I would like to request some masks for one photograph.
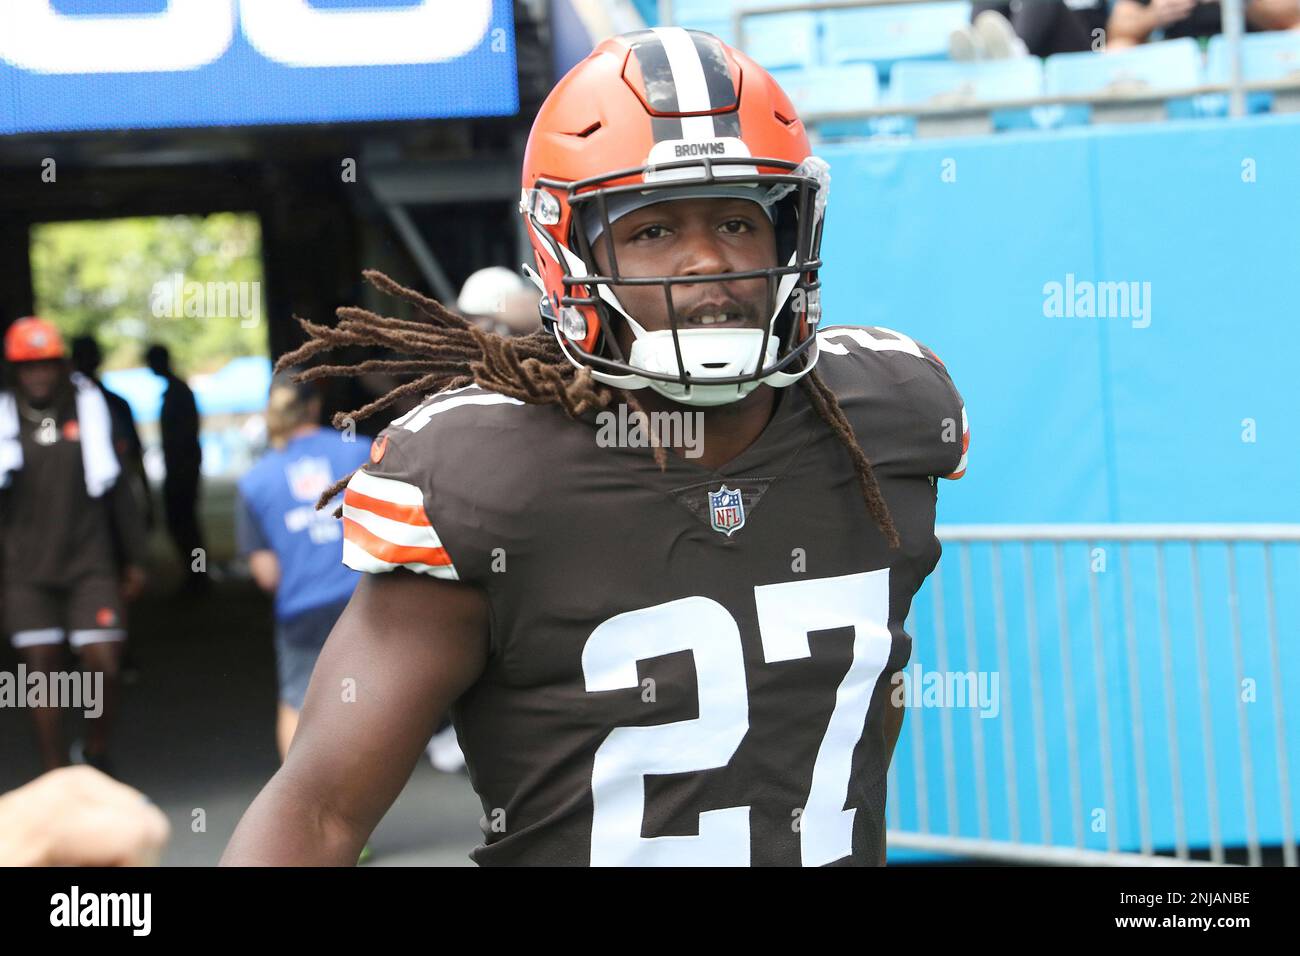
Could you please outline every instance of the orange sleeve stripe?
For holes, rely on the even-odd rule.
[[[429,527],[430,523],[423,507],[418,505],[403,505],[365,495],[349,486],[345,491],[344,501],[346,505],[370,512],[384,518],[415,526]]]
[[[430,548],[398,545],[380,538],[352,519],[343,517],[345,538],[379,560],[393,564],[417,563],[433,566],[452,566],[452,561],[443,547]]]

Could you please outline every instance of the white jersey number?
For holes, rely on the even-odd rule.
[[[597,749],[593,766],[592,865],[747,865],[750,861],[749,806],[731,807],[701,813],[697,836],[642,837],[645,775],[702,771],[725,766],[736,752],[749,726],[749,705],[741,639],[735,619],[721,604],[700,595],[617,615],[596,628],[583,650],[583,669],[589,693],[637,687],[637,662],[689,649],[693,655],[697,672],[700,717],[666,724],[615,728]],[[810,657],[809,631],[853,626],[853,660],[836,693],[835,705],[817,755],[800,823],[801,861],[808,866],[825,864],[850,855],[854,810],[845,810],[853,752],[863,732],[872,692],[890,653],[888,568],[844,576],[759,586],[754,589],[764,660],[771,663]]]

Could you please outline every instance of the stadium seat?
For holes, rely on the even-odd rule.
[[[1242,78],[1248,82],[1261,82],[1300,77],[1300,34],[1292,30],[1244,35],[1242,42]],[[1212,37],[1209,45],[1206,78],[1208,83],[1226,83],[1231,79],[1227,43],[1222,35]],[[1254,92],[1247,95],[1248,110],[1253,113],[1275,110],[1274,93]],[[1288,109],[1300,108],[1300,103],[1291,105],[1299,96],[1293,92],[1279,95],[1278,99],[1288,103]]]
[[[1042,62],[1033,56],[1015,59],[971,62],[937,61],[906,61],[895,64],[890,73],[889,101],[900,106],[936,105],[951,106],[977,106],[982,102],[1041,96],[1043,88]],[[976,124],[986,131],[1037,127],[1033,113],[1027,109],[993,110],[986,121]],[[917,125],[921,134],[943,134],[946,128],[979,131],[962,118],[933,117]]]
[[[818,21],[812,13],[793,12],[769,15],[748,17],[743,24],[744,40],[742,47],[743,51],[768,70],[813,66],[818,58],[817,41]]]
[[[1100,55],[1089,51],[1051,55],[1045,60],[1045,86],[1048,94],[1098,94],[1153,89],[1157,90],[1193,86],[1201,82],[1199,46],[1192,37],[1174,40],[1152,43],[1117,52]]]
[[[1101,55],[1091,52],[1055,54],[1046,58],[1044,66],[1044,84],[1047,95],[1096,95],[1171,90],[1199,85],[1202,81],[1202,67],[1199,46],[1194,38],[1182,38],[1148,44],[1122,51]],[[1136,119],[1158,119],[1166,116],[1166,108],[1157,104],[1153,106],[1118,104],[1112,114],[1115,118]],[[1177,98],[1166,103],[1169,116],[1199,116],[1190,98]],[[1094,111],[1085,106],[1067,106],[1063,125],[1087,123]]]
[[[837,112],[876,107],[880,101],[878,77],[875,68],[868,64],[846,64],[838,66],[817,66],[800,69],[773,70],[772,75],[787,93],[801,116],[818,113]]]
[[[876,64],[883,78],[896,61],[912,59],[946,59],[950,33],[969,22],[970,2],[942,2],[850,10],[823,11],[824,61],[830,64],[870,62]]]
[[[803,69],[774,71],[773,76],[790,97],[801,117],[807,118],[819,113],[842,112],[876,107],[882,103],[877,72],[872,64],[846,64],[838,66],[816,66]],[[809,134],[820,140],[873,137],[881,133],[881,122],[890,118],[872,118],[831,120],[809,123]]]
[[[817,56],[817,22],[814,14],[797,12],[745,18],[746,43],[743,47],[746,53],[770,68],[816,62]],[[711,33],[729,44],[736,45],[734,11],[740,9],[750,10],[775,5],[786,0],[686,0],[673,3],[674,22],[678,25]],[[800,51],[797,59],[789,59],[791,53],[780,48],[789,42],[785,31],[792,31],[798,38],[794,44]],[[777,54],[771,65],[755,53]],[[809,21],[805,27],[800,20]]]
[[[906,61],[895,64],[890,71],[890,100],[900,105],[968,105],[991,100],[1002,100],[1041,96],[1043,88],[1042,64],[1035,56],[1015,59],[971,62],[939,61]]]
[[[1267,81],[1288,78],[1300,78],[1300,33],[1293,31],[1279,31],[1245,35],[1242,40],[1242,75],[1246,81]],[[1229,78],[1228,48],[1224,36],[1218,35],[1211,38],[1208,49],[1207,80],[1212,83],[1227,82]]]

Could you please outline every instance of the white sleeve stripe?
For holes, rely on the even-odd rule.
[[[506,404],[524,405],[521,400],[494,392],[486,392],[477,394],[459,396],[440,401],[441,396],[437,396],[400,426],[412,432],[417,432],[425,426],[433,416],[462,406]]]
[[[379,538],[389,543],[405,547],[430,548],[442,548],[441,541],[432,527],[427,525],[413,525],[387,518],[365,509],[344,503],[343,516],[354,521]]]
[[[389,572],[399,567],[447,580],[460,580],[453,565],[435,566],[414,562],[397,564],[380,560],[351,541],[345,539],[343,543],[343,564],[355,570],[368,573],[382,573]]]
[[[348,487],[366,496],[405,506],[425,506],[422,491],[414,485],[394,479],[375,476],[359,468],[353,475],[349,482]]]
[[[391,422],[391,426],[395,427],[403,425],[429,403],[460,393],[472,388],[482,388],[474,384],[472,384],[439,392],[427,397],[421,402]]]

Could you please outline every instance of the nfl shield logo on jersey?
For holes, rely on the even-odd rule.
[[[728,489],[725,484],[717,491],[708,493],[712,528],[729,536],[744,525],[745,520],[743,500],[740,491]]]
[[[322,457],[305,457],[287,465],[285,471],[291,492],[298,501],[315,502],[333,481],[329,459]]]

